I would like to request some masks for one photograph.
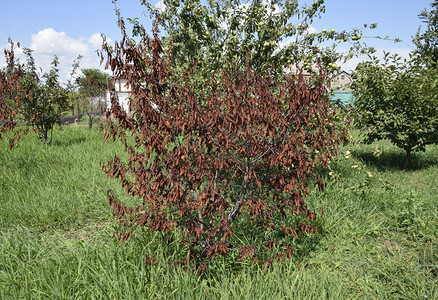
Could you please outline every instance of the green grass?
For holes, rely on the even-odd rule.
[[[0,169],[1,206],[0,215],[0,228],[6,228],[19,225],[42,230],[50,228],[70,228],[79,227],[90,221],[98,221],[102,219],[108,219],[108,208],[106,204],[106,190],[111,187],[110,181],[104,177],[100,167],[100,160],[106,161],[115,155],[121,149],[116,145],[106,143],[101,139],[101,135],[97,128],[91,131],[81,127],[65,127],[65,130],[54,132],[54,139],[51,145],[47,146],[40,144],[34,134],[25,135],[17,149],[9,150],[5,142],[1,144]]]
[[[106,195],[107,189],[115,189],[120,196],[124,193],[115,180],[105,178],[99,163],[123,152],[120,144],[103,142],[97,127],[90,131],[85,127],[71,126],[55,132],[52,146],[41,145],[32,134],[25,136],[17,149],[9,150],[6,142],[0,142],[0,299],[91,299],[95,298],[126,299],[168,298],[173,299],[422,299],[438,299],[438,147],[429,147],[425,153],[414,154],[414,167],[409,171],[401,171],[403,152],[385,142],[368,145],[347,146],[343,150],[350,150],[353,156],[365,164],[374,177],[369,179],[364,171],[360,172],[351,168],[352,160],[340,159],[333,163],[333,168],[344,180],[331,180],[327,173],[328,187],[323,193],[313,189],[306,203],[317,212],[324,206],[324,217],[319,219],[319,231],[318,235],[301,237],[296,243],[293,259],[284,263],[274,263],[270,269],[248,262],[232,263],[226,258],[218,258],[201,277],[193,275],[182,267],[171,267],[178,257],[178,246],[161,243],[157,235],[139,232],[126,242],[120,243],[113,239],[113,225]],[[144,253],[158,257],[158,264],[153,267],[143,264]],[[392,191],[383,189],[375,178],[386,181],[393,187]],[[371,187],[351,188],[370,181]],[[373,155],[377,145],[381,156]]]

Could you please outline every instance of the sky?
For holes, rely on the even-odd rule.
[[[104,70],[96,51],[101,48],[102,34],[113,42],[121,39],[120,30],[117,26],[117,18],[114,11],[114,5],[111,0],[76,0],[72,1],[60,0],[1,0],[0,25],[0,48],[8,47],[8,38],[21,43],[22,47],[31,48],[37,65],[45,72],[50,69],[50,64],[55,54],[59,57],[60,65],[60,79],[67,83],[73,61],[80,53],[83,57],[79,68],[96,68]],[[421,24],[425,26],[417,16],[425,8],[430,9],[430,0],[325,0],[326,13],[311,25],[315,32],[334,29],[338,31],[362,28],[364,24],[378,23],[377,28],[373,30],[368,30],[363,33],[364,40],[368,45],[376,48],[380,54],[384,51],[399,53],[403,57],[408,57],[408,53],[414,49],[412,39]],[[152,26],[149,14],[139,0],[117,0],[117,6],[124,18],[137,17],[147,30]],[[381,35],[400,38],[403,42],[397,43],[379,40],[369,37]],[[356,58],[340,67],[347,71],[353,70],[357,63],[363,58]],[[0,66],[4,66],[4,56],[0,56]],[[300,4],[311,3],[311,0],[301,0]],[[151,0],[152,4],[159,5],[159,0]]]

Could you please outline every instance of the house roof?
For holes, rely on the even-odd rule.
[[[341,75],[345,75],[349,77],[351,80],[351,76],[350,73],[346,72],[348,71],[342,70],[340,72],[332,75],[331,78],[333,79]]]

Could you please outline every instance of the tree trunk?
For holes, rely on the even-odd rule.
[[[403,166],[403,170],[405,170],[409,168],[410,167],[411,159],[411,149],[409,148],[410,149],[406,149],[406,156],[405,161]]]
[[[79,101],[77,104],[77,124],[79,124],[80,117],[79,108]]]
[[[88,123],[88,128],[91,129],[93,124],[93,120],[94,118],[93,114],[92,115],[91,113],[87,115],[89,116]]]

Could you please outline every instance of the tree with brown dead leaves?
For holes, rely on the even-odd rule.
[[[177,229],[184,233],[183,243],[188,251],[183,257],[196,258],[197,262],[234,250],[239,251],[241,259],[250,257],[255,260],[262,258],[269,264],[273,257],[283,259],[292,255],[290,239],[302,233],[317,233],[313,222],[317,215],[308,209],[304,201],[309,191],[309,183],[312,179],[322,189],[324,184],[316,169],[327,166],[330,159],[336,155],[339,142],[345,132],[335,125],[327,97],[327,89],[322,68],[316,84],[311,85],[299,74],[280,81],[269,74],[253,71],[249,57],[244,69],[230,65],[223,68],[219,82],[214,75],[209,79],[208,88],[201,93],[195,92],[189,80],[196,68],[191,70],[178,80],[170,79],[172,60],[171,51],[164,51],[155,26],[153,39],[143,32],[142,39],[135,44],[127,38],[121,23],[125,38],[113,47],[106,45],[101,56],[114,73],[115,79],[126,78],[132,91],[134,114],[128,115],[113,96],[111,109],[107,114],[109,121],[104,131],[106,139],[121,139],[130,157],[125,162],[117,156],[102,167],[108,176],[118,179],[128,194],[141,199],[137,206],[131,207],[121,201],[109,190],[108,196],[115,215],[126,230],[118,233],[118,238],[123,240],[131,236],[133,227],[141,226],[172,236]],[[263,255],[256,245],[242,243],[238,235],[239,228],[251,226],[258,231],[281,231],[285,238],[276,239],[274,235],[265,235],[263,247],[271,256]]]

